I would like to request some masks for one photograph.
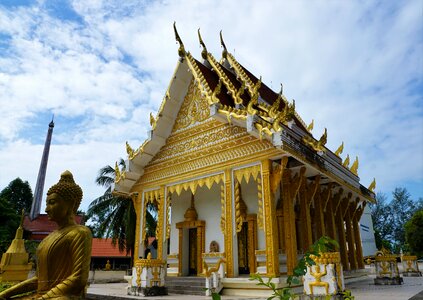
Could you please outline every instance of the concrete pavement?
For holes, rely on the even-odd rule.
[[[384,286],[377,286],[373,284],[374,275],[370,275],[362,279],[346,283],[346,288],[352,291],[352,295],[355,296],[355,300],[406,300],[410,299],[415,300],[423,300],[423,277],[404,277],[404,284],[400,285]],[[126,289],[127,283],[109,283],[105,284],[91,284],[88,290],[89,298],[92,299],[99,299],[103,300],[108,299],[113,299],[117,300],[124,299],[140,299],[141,297],[126,295]],[[180,295],[167,295],[169,296],[151,297],[147,297],[147,299],[176,300],[202,300],[211,299],[210,297],[202,296]],[[250,297],[240,296],[227,296],[223,295],[221,300],[262,299],[267,299],[265,298]]]

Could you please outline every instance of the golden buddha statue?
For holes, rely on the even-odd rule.
[[[77,299],[81,298],[85,295],[88,279],[91,253],[92,237],[90,230],[86,227],[75,223],[74,218],[82,198],[82,190],[74,181],[73,176],[70,171],[65,171],[61,176],[59,182],[51,187],[47,192],[46,207],[45,211],[50,219],[58,224],[58,229],[47,236],[40,244],[37,249],[38,266],[36,276],[32,278],[15,285],[8,289],[0,293],[0,299],[7,299],[13,296],[24,293],[33,292],[33,294],[24,297],[30,299]]]

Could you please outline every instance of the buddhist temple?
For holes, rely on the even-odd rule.
[[[138,147],[126,144],[128,158],[125,170],[116,169],[114,193],[131,197],[136,209],[137,217],[135,257],[143,258],[146,237],[145,226],[146,208],[154,204],[158,209],[158,222],[156,237],[158,241],[157,258],[167,261],[167,276],[201,276],[204,272],[204,261],[212,258],[225,264],[225,278],[246,278],[253,273],[276,277],[292,274],[298,259],[315,240],[325,234],[339,241],[341,261],[345,271],[364,268],[359,221],[367,202],[375,202],[374,183],[367,188],[360,184],[358,173],[358,159],[355,155],[341,157],[344,143],[337,149],[328,149],[325,144],[330,136],[330,128],[315,137],[311,132],[312,124],[306,125],[295,109],[295,102],[287,100],[282,91],[275,92],[249,71],[227,50],[221,34],[222,55],[218,60],[207,49],[198,31],[199,42],[202,47],[201,59],[194,58],[186,49],[175,27],[175,36],[179,44],[177,65],[158,112],[150,115],[151,130],[146,141]]]

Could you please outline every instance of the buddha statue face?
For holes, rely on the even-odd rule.
[[[69,217],[72,213],[73,203],[68,201],[66,201],[57,193],[52,193],[47,196],[45,213],[46,212],[50,220],[55,221],[53,222],[58,222],[63,219]]]
[[[73,175],[68,171],[64,171],[61,175],[59,182],[51,187],[47,193],[46,208],[46,212],[51,220],[59,224],[60,223],[66,225],[66,220],[73,219],[73,215],[76,214],[78,208],[82,198],[82,191],[80,187],[74,182]]]

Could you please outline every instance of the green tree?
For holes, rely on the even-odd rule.
[[[376,204],[372,204],[370,205],[373,224],[375,232],[375,239],[377,248],[380,249],[382,246],[395,253],[399,253],[401,251],[407,251],[404,226],[405,224],[417,210],[423,208],[423,199],[420,198],[418,201],[413,201],[405,188],[395,188],[392,194],[392,200],[388,202],[385,194],[379,193],[376,196]]]
[[[20,216],[16,212],[14,208],[10,206],[9,202],[4,198],[0,197],[0,253],[4,253],[9,246],[15,235],[16,229],[18,228],[20,220]]]
[[[395,188],[392,194],[393,198],[390,204],[392,208],[392,221],[394,225],[392,235],[392,239],[394,243],[394,252],[399,253],[401,249],[404,250],[405,238],[405,231],[404,226],[406,222],[410,219],[416,210],[416,203],[412,200],[410,195],[405,188]]]
[[[16,213],[20,216],[23,208],[26,213],[30,211],[33,198],[33,194],[30,186],[28,181],[23,181],[18,177],[9,183],[9,185],[0,192],[0,198],[3,198],[7,200],[10,206],[14,209]]]
[[[393,217],[392,210],[391,206],[387,202],[387,198],[385,194],[381,193],[377,193],[376,198],[376,203],[370,205],[372,220],[375,233],[375,237],[376,247],[381,250],[382,246],[392,251],[392,247],[391,243],[394,224],[392,222]]]
[[[406,240],[413,254],[417,255],[419,257],[423,257],[423,209],[418,210],[404,226]]]
[[[112,238],[113,244],[117,244],[120,250],[130,252],[133,259],[135,243],[136,215],[133,202],[130,197],[117,196],[112,193],[112,185],[115,180],[115,169],[109,165],[100,169],[95,182],[99,185],[103,186],[107,189],[104,194],[91,202],[87,212],[87,219],[91,221],[92,225],[90,226],[93,231],[94,236],[101,237]],[[147,211],[146,223],[150,233],[155,231],[156,225],[156,221],[150,212]],[[121,170],[125,169],[125,161],[120,158],[119,166]]]

